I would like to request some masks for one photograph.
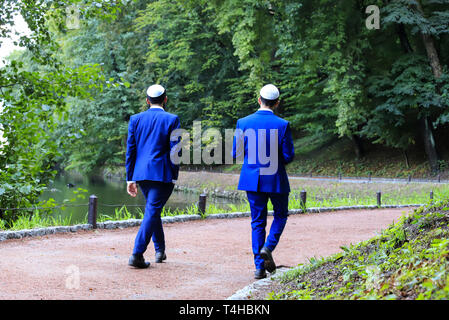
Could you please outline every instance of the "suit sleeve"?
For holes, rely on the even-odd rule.
[[[177,180],[178,179],[179,171],[179,165],[175,164],[170,160],[170,163],[172,167],[173,180]],[[178,140],[172,141],[170,139],[170,153],[175,152],[176,148],[176,145],[180,143],[181,139],[181,137],[179,137]],[[171,135],[173,131],[180,128],[180,122],[179,117],[176,117],[170,131],[170,135]],[[182,151],[183,150],[179,151],[182,152]]]
[[[284,164],[287,164],[293,161],[295,155],[293,141],[290,125],[288,122],[285,132],[284,137],[283,135],[281,143],[282,155],[284,160]]]
[[[127,181],[131,181],[133,180],[133,176],[136,158],[136,154],[137,148],[136,149],[135,131],[133,119],[131,116],[129,123],[128,130],[127,144],[126,159],[125,165],[126,167],[126,179]]]

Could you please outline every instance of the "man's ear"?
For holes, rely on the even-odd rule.
[[[261,107],[262,105],[262,103],[260,97],[258,99],[258,103]]]
[[[149,106],[150,104],[150,102],[147,96],[146,101]]]

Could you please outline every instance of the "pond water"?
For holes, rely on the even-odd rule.
[[[138,217],[138,208],[144,212],[145,200],[140,190],[136,198],[129,196],[126,191],[126,182],[118,179],[109,179],[91,178],[81,175],[64,173],[57,176],[54,182],[41,196],[41,200],[46,200],[53,198],[57,204],[63,204],[65,199],[74,199],[76,196],[75,192],[80,188],[87,190],[87,192],[83,192],[84,197],[72,202],[64,209],[58,209],[54,210],[53,216],[65,218],[71,216],[72,223],[79,223],[84,222],[87,216],[89,197],[91,195],[96,195],[98,199],[98,215],[113,215],[115,210],[121,208],[124,204],[134,217]],[[173,210],[180,209],[184,209],[198,202],[199,195],[195,193],[175,191],[172,194],[165,207]],[[207,197],[207,204],[213,203],[218,207],[225,209],[229,208],[228,204],[240,204],[241,200]]]

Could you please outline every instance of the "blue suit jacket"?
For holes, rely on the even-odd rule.
[[[233,158],[244,156],[238,187],[239,190],[259,192],[280,193],[286,193],[290,192],[290,188],[287,174],[284,166],[294,159],[294,149],[289,122],[275,115],[270,110],[260,110],[250,115],[237,121],[237,127],[233,145]],[[265,160],[261,164],[259,150],[261,147],[266,149],[261,151],[262,155],[277,160],[277,170],[272,174],[261,174],[261,169],[269,167],[270,164]],[[277,155],[271,155],[270,150],[271,140],[276,136],[270,136],[270,129],[274,129],[277,133],[278,151]],[[255,130],[255,141],[246,134],[249,128]],[[256,160],[251,155],[251,153],[258,155]],[[260,136],[257,132],[265,132],[265,135]]]
[[[171,149],[177,142],[170,142],[170,136],[172,131],[180,127],[180,122],[178,116],[164,111],[163,109],[155,108],[151,108],[144,112],[131,116],[129,123],[127,144],[126,161],[126,175],[127,181],[139,181],[146,180],[166,182],[167,183],[178,179],[179,166],[172,163],[170,156]]]

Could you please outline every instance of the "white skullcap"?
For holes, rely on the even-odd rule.
[[[265,99],[270,100],[274,100],[278,99],[280,94],[278,88],[272,84],[267,84],[269,85],[265,85],[260,91],[260,96]]]
[[[151,86],[150,86],[147,91],[147,95],[152,98],[156,98],[159,97],[165,93],[165,89],[163,86],[156,84]]]

